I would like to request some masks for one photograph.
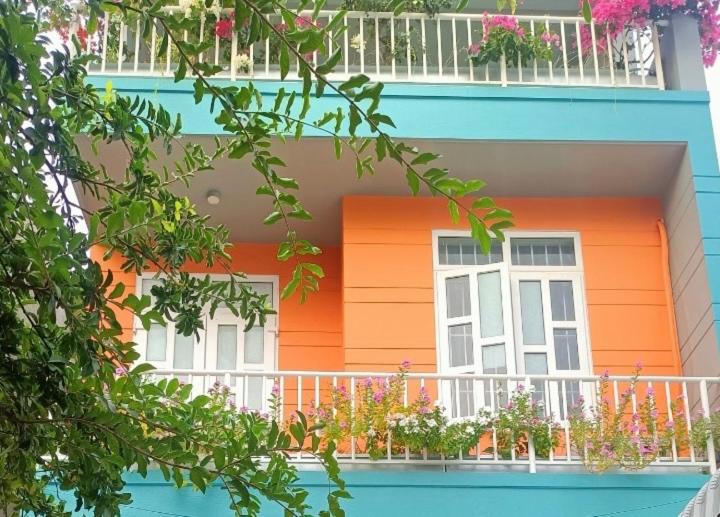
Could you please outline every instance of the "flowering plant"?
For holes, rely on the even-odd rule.
[[[717,408],[709,417],[699,416],[693,421],[691,436],[692,444],[696,452],[707,454],[708,440],[712,440],[717,454],[720,449],[720,408]]]
[[[720,47],[720,15],[717,11],[720,7],[720,0],[590,0],[593,18],[596,24],[597,42],[601,45],[598,52],[607,52],[607,33],[615,40],[619,36],[624,37],[625,28],[643,29],[652,21],[664,20],[676,14],[692,16],[698,20],[700,34],[702,58],[705,65],[709,67],[715,63]],[[582,30],[583,48],[590,49],[591,45],[589,28],[585,26]]]
[[[468,53],[474,65],[482,65],[492,62],[498,62],[504,58],[508,67],[516,66],[520,63],[527,63],[533,60],[551,60],[553,56],[553,47],[560,47],[560,39],[558,35],[543,28],[538,34],[532,34],[530,30],[521,24],[515,16],[509,15],[498,15],[490,16],[486,13],[483,18],[483,37],[480,42],[470,45]]]
[[[534,448],[536,456],[542,458],[548,458],[551,450],[558,445],[558,434],[559,426],[549,417],[541,416],[543,412],[543,403],[535,400],[533,396],[534,390],[533,386],[526,387],[520,383],[504,407],[499,408],[494,424],[496,431],[498,453],[504,458],[511,458],[511,449],[518,456],[527,454],[529,449],[529,438],[532,438]]]
[[[683,434],[680,428],[682,419],[665,418],[665,424],[661,425],[653,389],[648,387],[643,400],[637,400],[637,378],[642,367],[638,363],[633,378],[628,387],[619,395],[617,405],[609,401],[609,386],[608,371],[602,375],[594,404],[588,407],[582,397],[569,416],[571,442],[589,470],[600,472],[616,467],[632,470],[642,469],[655,460],[662,450],[666,450],[674,437],[679,441]],[[633,411],[632,403],[634,396],[637,401]],[[674,411],[674,416],[679,416],[682,412]]]

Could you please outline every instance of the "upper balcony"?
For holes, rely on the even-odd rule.
[[[479,12],[435,14],[407,13],[396,16],[389,12],[368,12],[350,11],[341,19],[345,30],[340,34],[327,33],[326,52],[309,54],[306,58],[316,64],[324,62],[340,44],[343,58],[327,79],[340,82],[355,74],[366,74],[374,81],[405,83],[509,85],[615,87],[666,89],[660,40],[663,28],[652,24],[642,28],[627,28],[615,37],[595,23],[587,24],[582,17],[562,14],[515,16],[521,30],[541,38],[547,51],[542,59],[504,58],[479,65],[471,56],[473,46],[483,39],[487,25],[482,22],[488,16]],[[162,31],[154,27],[146,37],[142,36],[139,22],[125,22],[107,15],[96,39],[88,38],[87,50],[100,58],[89,66],[89,74],[172,78],[180,57],[171,46],[160,55]],[[199,16],[196,30],[184,32],[184,40],[194,44],[204,42],[210,45],[208,50],[199,56],[199,61],[223,67],[216,77],[236,81],[251,79],[280,80],[280,41],[276,35],[243,49],[240,36],[230,28],[227,32],[216,30],[214,18]],[[328,24],[339,11],[321,11],[316,24]],[[285,26],[279,15],[269,15],[268,19],[281,32]],[[180,7],[168,9],[179,18],[185,16]],[[297,61],[291,65],[290,79],[299,65]],[[308,13],[299,23],[312,23]],[[221,16],[231,16],[230,10]]]

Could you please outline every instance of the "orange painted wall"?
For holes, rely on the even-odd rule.
[[[644,364],[643,374],[681,374],[667,307],[660,242],[657,222],[662,212],[659,200],[631,198],[508,198],[495,200],[514,213],[517,230],[578,230],[581,235],[593,368],[599,374],[607,368],[614,374],[629,373],[638,360]],[[398,197],[346,197],[343,201],[343,284],[344,358],[346,370],[395,370],[402,359],[411,359],[414,371],[434,371],[436,367],[433,291],[432,229],[458,229],[450,220],[445,203],[442,199]]]
[[[278,367],[285,370],[343,370],[343,361],[341,329],[340,248],[336,246],[324,246],[323,254],[313,259],[324,268],[326,276],[321,282],[320,291],[312,296],[306,303],[301,305],[296,297],[288,300],[281,300],[279,308],[279,336]],[[277,247],[271,244],[237,243],[229,250],[232,256],[232,270],[250,275],[279,275],[280,287],[289,281],[293,264],[278,262],[275,257]],[[104,271],[112,270],[116,279],[124,282],[127,287],[126,292],[135,292],[136,278],[134,274],[119,273],[120,261],[114,257],[102,265]],[[132,339],[132,317],[128,314],[120,315],[126,339]],[[223,269],[217,266],[211,270],[197,265],[188,265],[186,271],[201,273],[224,273]],[[103,251],[95,248],[91,256],[96,260],[100,260]]]

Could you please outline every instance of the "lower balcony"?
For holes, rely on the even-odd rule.
[[[374,465],[437,469],[480,469],[534,472],[554,470],[603,472],[637,471],[645,469],[652,472],[716,472],[716,447],[720,433],[720,410],[709,407],[709,394],[720,388],[720,378],[640,376],[470,375],[453,375],[410,372],[404,364],[397,373],[379,372],[244,371],[224,370],[153,370],[152,378],[192,385],[193,395],[208,394],[240,412],[256,412],[287,427],[301,410],[311,424],[323,424],[317,433],[338,443],[337,459],[346,467],[366,469]],[[316,460],[299,452],[293,460],[311,469]]]

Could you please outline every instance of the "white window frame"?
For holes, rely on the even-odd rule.
[[[581,237],[579,232],[563,230],[546,230],[532,231],[505,231],[505,239],[502,243],[502,253],[503,261],[494,265],[504,264],[509,272],[512,333],[507,345],[513,350],[506,350],[506,356],[514,358],[507,364],[508,376],[515,372],[521,375],[525,373],[524,352],[547,353],[548,374],[569,377],[588,375],[593,371],[590,337],[589,333]],[[447,368],[448,360],[447,337],[442,335],[446,324],[443,316],[447,311],[444,301],[444,279],[446,272],[456,270],[466,270],[471,271],[481,266],[446,264],[439,264],[439,237],[470,237],[471,233],[466,230],[432,230],[432,240],[435,314],[436,328],[436,363],[440,372],[455,373]],[[511,240],[518,238],[573,238],[575,257],[575,266],[521,265],[512,265]],[[543,319],[546,345],[523,345],[520,313],[519,284],[521,280],[541,280],[543,299]],[[553,322],[549,294],[549,284],[550,280],[569,280],[573,282],[573,291],[575,307],[575,322]],[[558,371],[556,367],[553,328],[577,328],[579,370],[566,370]],[[559,398],[555,388],[551,388],[551,395],[556,405]],[[504,307],[509,304],[503,300]],[[479,362],[476,368],[482,368]]]
[[[241,283],[268,283],[272,285],[272,302],[276,314],[267,316],[264,327],[265,361],[261,364],[255,364],[249,367],[241,362],[240,352],[238,356],[238,366],[243,366],[249,371],[268,371],[277,370],[278,366],[279,338],[279,277],[275,275],[248,275],[242,279]],[[205,320],[204,329],[200,329],[194,339],[194,351],[193,370],[215,370],[215,364],[210,364],[211,357],[216,357],[217,342],[212,355],[208,341],[212,336],[213,329],[219,324],[232,324],[243,325],[242,317],[233,315],[229,309],[220,307],[215,312],[215,316],[211,319],[208,312],[204,312]],[[133,323],[134,340],[137,345],[137,351],[140,355],[139,362],[147,362],[159,369],[173,369],[175,325],[173,321],[166,321],[166,352],[165,361],[148,361],[146,357],[148,330],[145,330],[140,319],[136,316]],[[164,275],[153,272],[147,272],[137,276],[136,295],[142,297],[143,280],[158,280]],[[202,278],[209,276],[212,281],[228,281],[231,275],[194,273],[189,276]],[[212,383],[207,379],[200,380],[196,378],[195,382],[198,394],[206,392]],[[243,341],[238,339],[238,349],[242,350]],[[239,379],[238,389],[242,389],[242,379]],[[269,394],[269,388],[263,391]],[[242,400],[248,400],[246,395]]]

